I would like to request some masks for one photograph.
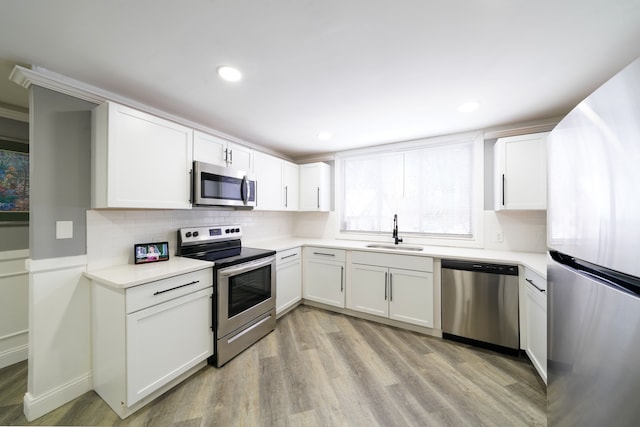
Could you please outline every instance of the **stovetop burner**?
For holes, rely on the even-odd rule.
[[[275,255],[276,251],[246,247],[243,247],[241,242],[242,230],[240,225],[226,225],[224,226],[213,226],[182,228],[178,230],[178,246],[177,255],[197,259],[215,262],[215,268],[221,268],[255,260],[264,257]]]

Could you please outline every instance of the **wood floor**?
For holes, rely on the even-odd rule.
[[[0,425],[171,426],[485,426],[546,426],[546,396],[543,384],[526,358],[516,358],[306,306],[301,306],[279,320],[276,330],[221,368],[207,367],[125,420],[121,420],[94,392],[90,392],[29,424],[22,413],[22,400],[26,391],[27,369],[25,361],[0,370]]]

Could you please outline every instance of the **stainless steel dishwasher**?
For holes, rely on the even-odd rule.
[[[481,263],[455,260],[442,260],[442,321],[443,337],[482,345],[499,350],[519,350],[519,302],[518,266]]]

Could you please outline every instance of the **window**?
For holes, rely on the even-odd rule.
[[[474,154],[474,138],[468,137],[453,142],[443,143],[430,143],[382,152],[346,155],[341,158],[341,191],[340,228],[342,232],[390,233],[393,225],[393,215],[398,214],[400,232],[415,233],[435,237],[474,238],[475,218],[474,202],[479,196],[475,194],[474,177],[478,174]]]

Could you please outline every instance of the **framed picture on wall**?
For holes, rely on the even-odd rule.
[[[29,216],[29,147],[28,143],[19,142],[0,139],[0,224],[11,224],[24,223],[28,222]]]

